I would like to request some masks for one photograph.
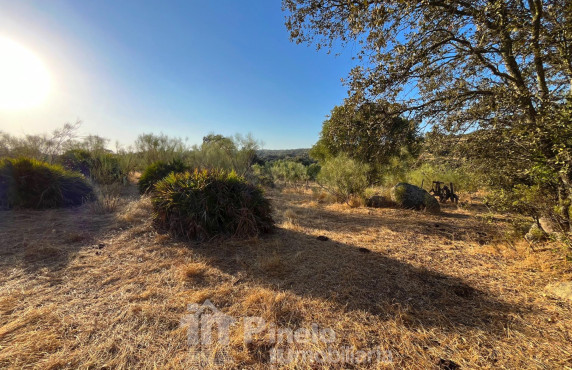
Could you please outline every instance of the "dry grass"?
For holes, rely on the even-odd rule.
[[[445,207],[441,216],[394,209],[373,209],[321,202],[309,191],[270,192],[278,228],[272,236],[244,241],[216,241],[210,244],[187,244],[158,233],[152,228],[150,200],[121,193],[122,203],[110,213],[95,214],[87,207],[64,210],[2,212],[0,219],[0,368],[192,368],[198,366],[187,343],[187,329],[180,324],[189,304],[209,300],[224,313],[235,317],[260,316],[277,331],[262,332],[245,345],[243,325],[232,326],[229,347],[218,346],[214,350],[228,359],[227,368],[269,368],[269,349],[300,329],[330,328],[336,335],[333,343],[298,341],[294,346],[299,349],[322,351],[332,346],[365,349],[380,347],[393,353],[393,364],[371,363],[373,368],[435,368],[440,360],[450,360],[466,368],[572,368],[572,304],[546,295],[543,288],[550,282],[572,279],[572,268],[552,244],[539,245],[533,252],[526,243],[506,243],[503,238],[506,221],[501,217],[484,222],[474,210]],[[289,364],[289,368],[321,367],[300,358]],[[213,358],[205,358],[207,368],[216,366]],[[317,235],[326,235],[330,241],[316,241]]]

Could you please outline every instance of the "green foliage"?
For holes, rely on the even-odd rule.
[[[531,217],[536,221],[544,214],[549,214],[556,200],[551,198],[552,194],[543,192],[541,186],[537,185],[528,186],[523,184],[517,184],[511,190],[501,189],[497,189],[490,192],[485,198],[485,204],[496,210],[503,212],[513,212],[526,215]]]
[[[307,168],[307,175],[309,179],[314,181],[318,178],[317,177],[321,170],[321,166],[320,165],[316,163],[311,163]]]
[[[289,160],[281,160],[273,162],[271,169],[271,173],[274,179],[282,182],[288,184],[295,186],[305,182],[309,179],[306,167],[303,164]]]
[[[271,163],[266,163],[263,165],[257,163],[252,165],[251,175],[249,179],[251,183],[260,185],[264,186],[273,187],[274,185],[274,181],[271,170]]]
[[[179,138],[171,138],[166,135],[149,133],[139,135],[134,144],[135,148],[134,149],[138,155],[139,161],[139,168],[143,169],[154,163],[159,161],[168,162],[178,158],[182,158],[188,149],[183,140]]]
[[[322,162],[340,153],[345,153],[352,158],[370,165],[370,179],[372,180],[380,173],[383,166],[387,166],[392,159],[403,162],[403,157],[416,157],[419,153],[419,147],[420,138],[417,131],[417,126],[414,122],[406,120],[391,111],[398,110],[398,106],[391,106],[385,102],[367,102],[357,105],[347,99],[345,104],[334,108],[329,119],[324,122],[319,141],[312,149],[310,153],[316,159]]]
[[[447,184],[451,182],[455,185],[455,190],[474,191],[478,190],[479,183],[467,172],[466,168],[460,167],[455,167],[445,162],[441,163],[437,163],[433,162],[425,162],[418,167],[406,173],[403,179],[408,183],[416,185],[420,187],[422,183],[425,188],[430,188],[433,181],[441,181]]]
[[[73,171],[82,173],[85,177],[89,177],[91,174],[91,170],[94,164],[93,156],[88,150],[82,149],[73,149],[67,151],[58,158],[57,162],[67,169]]]
[[[155,221],[157,226],[168,231],[174,235],[194,240],[203,240],[217,236],[230,236],[240,238],[251,237],[271,231],[273,223],[269,201],[264,197],[260,189],[247,183],[233,172],[229,173],[216,170],[193,171],[195,172],[172,173],[156,184],[155,191],[152,196],[152,201],[155,212]]]
[[[323,186],[336,197],[338,201],[348,201],[353,196],[363,196],[364,192],[368,185],[367,175],[370,170],[369,165],[362,163],[350,158],[344,153],[330,159],[324,163],[317,177],[318,183]]]
[[[147,193],[152,190],[154,185],[168,175],[173,172],[177,173],[181,173],[190,170],[190,167],[186,165],[180,160],[175,159],[168,163],[159,161],[152,164],[145,169],[140,178],[138,183],[138,187],[141,194]]]
[[[67,207],[79,205],[94,198],[93,187],[78,173],[70,172],[59,166],[26,158],[5,159],[0,162],[0,208],[30,208],[37,209]]]
[[[99,184],[111,184],[117,182],[125,183],[129,172],[132,168],[128,167],[126,169],[122,156],[108,152],[104,150],[99,150],[89,151],[85,149],[72,149],[59,156],[56,161],[68,170],[79,172],[85,176],[90,178],[95,182]]]
[[[190,161],[194,167],[200,168],[221,169],[227,171],[234,171],[243,176],[247,176],[256,157],[256,151],[260,145],[250,134],[245,137],[238,135],[234,137],[226,137],[221,135],[209,134],[203,138],[203,142],[200,147],[196,147],[189,153]]]

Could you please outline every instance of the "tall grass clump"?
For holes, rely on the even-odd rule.
[[[94,199],[94,191],[91,185],[85,180],[81,174],[68,171],[60,166],[25,158],[5,159],[0,162],[0,208],[4,209],[17,208],[26,208],[39,209],[75,206]]]
[[[363,197],[365,190],[368,186],[368,174],[370,167],[366,164],[362,163],[350,158],[344,154],[339,155],[327,160],[322,167],[317,177],[317,182],[337,198],[338,201],[347,202],[353,197]]]
[[[251,185],[233,172],[227,172],[219,170],[195,170],[194,172],[172,173],[157,183],[151,199],[155,213],[155,223],[159,228],[167,231],[176,236],[194,240],[203,240],[218,236],[228,236],[240,238],[252,237],[271,231],[274,222],[271,216],[270,204],[259,188]]]
[[[175,159],[169,162],[158,161],[154,163],[147,167],[141,176],[138,183],[139,190],[141,194],[147,193],[152,190],[154,185],[168,175],[173,172],[178,173],[183,173],[191,169],[180,160]]]

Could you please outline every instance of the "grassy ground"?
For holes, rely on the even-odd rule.
[[[273,234],[249,241],[215,241],[196,246],[157,233],[152,226],[150,201],[124,189],[119,202],[111,200],[103,207],[86,206],[67,210],[1,212],[0,220],[0,368],[191,368],[199,366],[187,342],[187,327],[181,324],[190,303],[202,303],[207,299],[223,312],[236,318],[259,316],[276,331],[328,329],[336,335],[327,340],[295,340],[284,348],[316,351],[381,349],[384,361],[329,363],[331,368],[443,368],[454,363],[464,368],[572,368],[572,304],[544,295],[544,288],[549,282],[572,279],[572,268],[553,243],[535,247],[534,251],[524,242],[508,243],[503,236],[507,226],[501,217],[480,217],[477,207],[472,211],[447,207],[439,217],[408,210],[358,208],[321,202],[309,192],[270,190],[278,228]],[[244,327],[241,321],[231,327],[229,346],[217,345],[210,349],[228,360],[223,368],[267,368],[271,361],[269,353],[276,344],[270,329],[260,333],[252,343],[244,343]],[[291,368],[322,367],[301,356],[285,366]],[[204,359],[213,367],[220,357]],[[321,234],[330,240],[316,240]]]

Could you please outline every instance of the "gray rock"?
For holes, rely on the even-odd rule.
[[[537,242],[541,241],[546,240],[547,236],[547,235],[544,231],[544,230],[539,227],[535,221],[531,226],[528,232],[525,236],[525,239],[530,242]]]
[[[425,210],[431,213],[440,213],[440,206],[438,201],[433,196],[423,189],[413,185],[405,183],[400,183],[391,189],[391,197],[393,201],[397,203],[397,205],[404,208],[420,210]]]
[[[560,221],[563,223],[560,223],[556,220],[554,218],[546,217],[541,217],[540,216],[539,221],[541,227],[545,232],[550,234],[555,233],[559,233],[566,232],[567,228],[567,227],[563,222],[563,220]]]
[[[559,283],[554,283],[547,285],[545,289],[547,293],[554,296],[572,301],[572,282],[557,282]]]

